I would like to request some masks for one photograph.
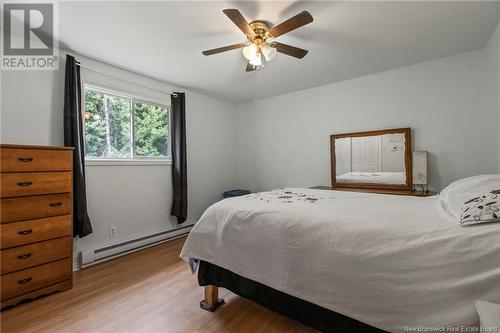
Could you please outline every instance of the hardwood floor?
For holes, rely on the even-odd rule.
[[[264,308],[221,288],[220,295],[227,302],[214,313],[201,310],[198,303],[203,297],[203,289],[197,285],[196,276],[192,275],[187,265],[178,257],[185,238],[173,241],[75,272],[73,289],[12,308],[1,313],[1,333],[28,332],[69,332],[73,333],[108,332],[272,332],[315,332],[314,330]]]

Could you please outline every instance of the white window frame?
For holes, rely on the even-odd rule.
[[[153,101],[149,98],[120,92],[92,84],[84,83],[83,85],[82,104],[82,112],[85,113],[85,97],[87,90],[92,90],[100,92],[104,94],[129,99],[130,101],[130,116],[131,134],[130,139],[131,157],[127,158],[116,158],[108,157],[106,158],[90,157],[85,156],[86,165],[92,166],[97,165],[109,166],[122,165],[172,165],[171,152],[171,127],[170,114],[171,106],[157,101]],[[157,157],[153,156],[137,156],[135,152],[135,103],[137,102],[148,104],[158,107],[167,109],[169,130],[168,133],[168,156]],[[85,133],[85,118],[83,113],[82,116],[84,123],[83,129]]]

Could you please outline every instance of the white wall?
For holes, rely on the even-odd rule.
[[[495,97],[491,92],[492,84],[491,75],[492,67],[483,49],[363,77],[244,104],[238,107],[238,178],[241,186],[254,190],[261,190],[286,186],[330,185],[330,157],[329,134],[411,126],[413,130],[413,149],[428,150],[430,163],[430,185],[438,190],[452,181],[464,177],[482,173],[492,173],[496,167],[498,148],[496,120],[498,116],[492,102]]]
[[[486,49],[487,59],[488,63],[492,63],[492,77],[493,83],[491,92],[492,96],[496,96],[496,102],[495,106],[497,110],[497,141],[498,143],[496,149],[498,159],[497,162],[497,172],[500,172],[500,22],[495,31],[492,35]]]
[[[394,135],[381,135],[381,158],[382,170],[380,171],[387,172],[404,172],[405,168],[405,145],[404,136],[397,135],[398,141],[394,140]],[[395,146],[396,150],[393,150]]]
[[[170,216],[171,196],[171,167],[167,165],[118,166],[88,165],[86,169],[89,213],[95,233],[76,241],[76,252],[94,247],[107,245],[160,231],[170,230],[177,227],[176,220]],[[187,141],[188,157],[188,220],[185,224],[193,224],[208,206],[219,200],[223,191],[236,186],[235,148],[236,122],[235,106],[227,103],[186,90]],[[1,143],[53,145],[63,145],[63,115],[64,61],[58,71],[2,71],[1,84]],[[168,94],[154,91],[84,69],[82,73],[83,80],[106,87],[128,92],[169,104],[171,99]],[[152,88],[167,91],[186,91],[82,56],[77,56],[84,66],[89,66]],[[111,238],[107,237],[110,224],[118,227],[118,236]]]

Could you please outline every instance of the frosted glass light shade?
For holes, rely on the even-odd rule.
[[[253,58],[249,60],[249,63],[254,66],[262,66],[262,62],[261,53],[257,53],[257,55]]]
[[[269,61],[273,59],[277,52],[276,48],[270,46],[266,44],[261,49],[262,53],[266,60],[267,61]]]
[[[252,44],[249,45],[243,48],[243,53],[244,57],[248,60],[250,60],[254,59],[259,51],[259,50],[258,46],[252,43]]]
[[[413,154],[413,184],[418,185],[427,185],[427,151],[414,151]]]

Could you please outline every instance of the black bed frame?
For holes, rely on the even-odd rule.
[[[200,261],[198,271],[198,281],[200,286],[209,286],[211,285],[225,288],[240,296],[253,301],[273,311],[295,320],[323,332],[348,333],[379,333],[384,331],[343,315],[298,298],[279,291],[257,282],[246,278],[218,266],[204,261]],[[202,308],[206,308],[202,302]]]

